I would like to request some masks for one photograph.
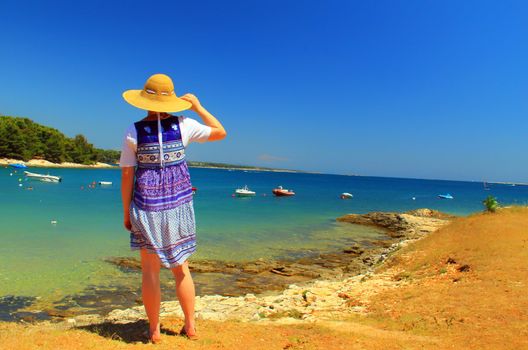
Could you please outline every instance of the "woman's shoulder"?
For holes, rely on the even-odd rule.
[[[125,138],[136,138],[137,136],[137,134],[136,123],[132,123],[128,125],[125,130]]]

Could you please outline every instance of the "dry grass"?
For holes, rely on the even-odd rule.
[[[162,343],[155,345],[155,349],[260,349],[264,350],[285,349],[387,349],[387,341],[399,348],[420,349],[422,346],[406,346],[409,342],[409,338],[395,339],[391,331],[381,335],[364,326],[349,328],[347,324],[305,325],[289,325],[273,324],[259,325],[248,323],[201,321],[199,330],[201,339],[197,341],[190,341],[180,336],[167,334],[181,329],[182,321],[175,319],[164,319],[163,323],[166,333],[162,334]],[[87,330],[58,330],[50,326],[27,326],[3,323],[0,327],[0,349],[133,349],[152,349],[154,345],[141,343],[141,335],[145,328],[144,324],[132,324],[125,327],[104,325]]]
[[[512,208],[493,214],[480,214],[456,220],[448,226],[420,241],[409,246],[393,257],[383,269],[396,265],[404,270],[393,277],[410,283],[379,294],[370,301],[368,315],[359,317],[351,314],[348,321],[322,322],[316,325],[295,325],[200,321],[198,325],[201,339],[194,343],[174,334],[183,324],[178,319],[164,319],[163,343],[155,349],[367,349],[528,349],[528,208]],[[106,324],[70,330],[60,330],[50,325],[27,325],[0,323],[0,349],[139,349],[154,346],[141,343],[141,335],[146,326],[144,322],[125,325]]]
[[[528,349],[528,208],[512,208],[493,214],[479,214],[457,220],[434,234],[410,246],[393,259],[387,266],[396,264],[404,268],[412,283],[399,289],[377,295],[370,306],[372,323],[386,328],[410,331],[414,333],[434,335],[442,338],[445,342],[462,348],[489,349]]]

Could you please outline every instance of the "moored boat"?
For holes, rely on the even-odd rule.
[[[250,190],[247,186],[247,185],[242,188],[239,188],[235,190],[235,195],[239,197],[243,197],[254,196],[256,195],[256,192]]]
[[[437,196],[440,198],[443,199],[454,199],[454,197],[450,194],[441,194]]]
[[[99,181],[99,185],[112,185],[112,182],[110,181]]]
[[[292,190],[285,189],[281,186],[279,186],[271,191],[276,196],[291,196],[295,195],[295,192]]]
[[[13,163],[15,164],[10,164],[11,167],[16,168],[27,168],[27,166],[25,164],[21,163]]]
[[[57,176],[40,174],[36,173],[28,172],[29,171],[24,171],[25,176],[32,179],[39,180],[43,182],[61,182],[61,177]]]
[[[341,194],[340,197],[342,199],[352,199],[353,197],[353,195],[349,193],[345,192]]]

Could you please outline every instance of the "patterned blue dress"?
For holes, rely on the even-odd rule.
[[[183,264],[190,255],[196,251],[195,220],[191,180],[187,164],[185,160],[185,151],[182,140],[178,117],[171,116],[165,119],[150,121],[139,121],[134,124],[137,132],[137,166],[135,174],[135,184],[133,198],[130,208],[131,229],[131,249],[136,250],[144,248],[150,253],[157,253],[163,266],[170,268]]]

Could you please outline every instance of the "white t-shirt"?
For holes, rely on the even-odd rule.
[[[179,116],[179,125],[182,138],[182,142],[184,147],[193,142],[198,142],[202,143],[207,141],[211,132],[211,127],[202,124],[193,119],[182,116]],[[137,132],[134,124],[131,124],[126,130],[123,142],[120,159],[120,167],[132,167],[137,165],[136,155],[137,149]]]

